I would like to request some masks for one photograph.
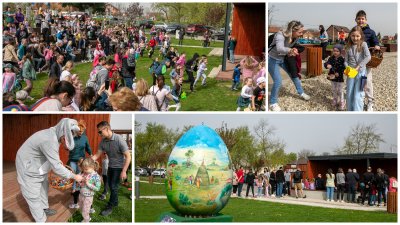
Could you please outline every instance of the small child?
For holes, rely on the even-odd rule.
[[[261,77],[257,79],[257,87],[254,89],[252,99],[252,110],[255,111],[265,111],[265,92],[266,82],[265,77]]]
[[[80,175],[84,178],[79,184],[78,190],[80,190],[79,201],[79,205],[82,212],[82,215],[84,219],[83,222],[89,222],[91,219],[89,215],[93,200],[94,193],[100,190],[101,184],[100,176],[96,172],[98,168],[98,163],[91,158],[85,158],[81,164],[82,172]]]
[[[245,78],[245,85],[242,87],[241,94],[238,99],[237,102],[238,106],[236,111],[240,111],[242,107],[243,108],[248,108],[251,103],[251,99],[253,90],[252,85],[253,87],[253,82],[252,78],[247,77],[249,78]]]
[[[291,48],[293,48],[297,49],[299,54],[295,56],[291,55],[289,55],[286,57],[285,58],[285,62],[287,66],[289,76],[292,78],[297,78],[297,77],[301,79],[301,74],[300,76],[301,68],[301,62],[300,53],[304,51],[305,47],[298,44],[296,44]]]
[[[345,63],[345,61],[341,54],[343,48],[342,45],[338,44],[333,47],[333,54],[324,65],[329,70],[327,79],[331,81],[332,87],[333,100],[332,101],[332,107],[337,107],[341,110],[344,110],[345,103],[344,99],[344,95],[343,88],[344,84],[343,73],[345,69],[344,61]]]
[[[102,162],[102,175],[104,187],[103,193],[99,196],[99,200],[104,200],[106,199],[106,195],[108,191],[109,188],[108,183],[108,179],[107,175],[109,162],[108,156],[106,152],[104,152],[104,156]]]
[[[363,111],[364,101],[364,91],[367,77],[366,74],[366,64],[370,61],[371,57],[367,44],[364,40],[364,34],[360,26],[356,26],[350,31],[349,35],[350,37],[346,47],[345,66],[349,66],[356,69],[359,73],[353,78],[348,77],[347,80],[346,95],[347,93],[347,111]]]
[[[74,209],[74,208],[78,209],[79,207],[78,203],[80,192],[79,186],[75,180],[72,189],[73,201],[74,202],[69,205],[69,208]],[[82,171],[81,165],[83,161],[83,158],[82,158],[77,162],[78,170],[74,172],[76,172],[78,173]]]
[[[3,80],[3,86],[2,84],[3,92],[3,93],[12,92],[13,90],[14,84],[16,80],[16,75],[13,71],[13,67],[12,64],[8,63],[4,66]]]
[[[200,60],[198,69],[196,78],[193,85],[195,87],[197,82],[200,78],[201,77],[203,78],[202,82],[202,86],[205,86],[206,84],[206,76],[205,72],[207,69],[207,59],[206,57],[202,57],[202,59]]]
[[[177,74],[176,70],[177,72],[177,67],[180,67],[176,65],[174,66],[176,67],[172,67],[170,74],[170,79],[172,86],[175,86],[175,82],[176,84],[175,79],[178,77]]]
[[[265,176],[264,182],[265,188],[265,197],[270,197],[270,194],[269,193],[271,189],[271,186],[269,182],[269,178],[268,180]]]
[[[92,45],[89,44],[88,48],[87,49],[87,54],[86,52],[87,56],[88,62],[93,62],[93,56],[92,52],[91,48],[92,50]]]
[[[256,179],[256,184],[258,189],[257,196],[258,198],[262,197],[263,183],[263,179],[261,175],[259,175],[257,181]]]
[[[377,189],[375,184],[373,184],[371,185],[370,200],[370,206],[374,206],[376,203],[376,201]]]
[[[181,107],[180,102],[180,98],[182,94],[182,87],[183,79],[181,77],[177,76],[176,75],[174,85],[171,94],[175,103],[175,105],[169,105],[168,107],[168,111],[171,108],[176,107],[176,110],[174,111],[179,111],[180,107]]]
[[[231,89],[232,91],[236,91],[239,89],[237,89],[240,83],[240,77],[241,73],[240,68],[240,64],[237,64],[234,69],[232,80],[232,82],[233,80]]]

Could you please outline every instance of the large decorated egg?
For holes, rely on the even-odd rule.
[[[227,203],[231,194],[233,172],[231,166],[231,162],[228,150],[225,144],[219,135],[212,129],[206,126],[196,126],[187,131],[177,142],[169,157],[166,179],[166,194],[170,203],[181,215],[186,216],[190,215],[195,216],[212,216],[217,214]]]

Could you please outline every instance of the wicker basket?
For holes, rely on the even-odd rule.
[[[371,59],[367,64],[366,66],[369,68],[374,68],[378,67],[381,63],[383,59],[383,52],[379,49],[380,50],[376,50],[375,48],[371,48],[369,49],[371,54]]]
[[[69,179],[63,178],[57,175],[52,171],[50,171],[49,176],[49,183],[52,188],[63,191],[72,188],[74,180],[73,179]],[[68,169],[73,172],[73,169],[69,166],[64,166]]]

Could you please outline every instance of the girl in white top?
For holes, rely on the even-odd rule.
[[[66,80],[70,80],[72,77],[72,75],[70,71],[72,70],[73,66],[73,61],[69,60],[71,61],[67,61],[64,67],[62,68],[63,70],[60,76],[60,81]]]
[[[239,97],[237,102],[238,106],[236,111],[240,111],[242,107],[246,108],[247,106],[248,108],[251,102],[251,98],[253,94],[253,82],[252,78],[248,77],[246,77],[244,83],[245,81],[245,85],[242,87],[241,94]]]
[[[200,78],[201,77],[203,78],[202,82],[202,86],[205,86],[206,84],[206,76],[205,72],[207,69],[207,57],[206,59],[205,57],[201,59],[199,63],[198,71],[197,72],[197,76],[194,82],[193,86],[195,86],[197,82]]]
[[[169,87],[165,85],[165,80],[164,76],[157,76],[156,85],[152,86],[149,90],[152,95],[156,97],[155,98],[158,112],[159,111],[167,111],[168,107],[168,102],[172,100],[173,100],[173,98],[171,94],[170,89]]]

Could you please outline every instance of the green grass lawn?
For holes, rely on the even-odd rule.
[[[231,81],[218,81],[214,79],[207,78],[207,86],[203,87],[199,81],[195,92],[190,94],[189,83],[183,83],[183,89],[187,94],[187,98],[181,100],[181,111],[234,111],[236,108],[236,101],[240,93],[239,91],[233,93],[230,89],[231,85]],[[145,57],[138,59],[136,71],[137,78],[143,78],[148,82],[150,87],[152,84],[152,79],[148,69],[152,62],[152,59],[148,58],[146,51],[145,53]],[[31,95],[35,100],[26,102],[27,106],[32,104],[43,96],[43,89],[47,81],[48,77],[47,73],[41,73],[37,75],[37,80],[33,82],[33,89]],[[85,85],[92,67],[92,63],[84,63],[77,65],[73,68],[72,73],[78,74],[84,85]],[[200,55],[206,55],[213,49],[207,48],[178,47],[179,52],[181,53],[185,52],[187,56],[186,59],[189,60],[196,51]],[[221,57],[211,56],[208,59],[208,71],[206,71],[207,75],[215,67],[221,64]],[[170,74],[170,68],[165,76],[167,85],[171,86],[169,72]],[[154,59],[158,54],[157,52],[153,56]],[[185,72],[184,79],[187,79],[187,75]]]
[[[127,187],[120,185],[118,197],[119,204],[118,207],[113,208],[113,212],[108,216],[101,216],[100,213],[106,206],[110,196],[110,193],[107,194],[107,198],[103,201],[97,199],[102,194],[103,188],[95,194],[93,202],[93,206],[96,212],[93,214],[91,214],[91,222],[132,222],[132,201],[129,197],[131,196],[132,192]],[[79,210],[77,210],[67,222],[82,222],[83,218]],[[130,171],[128,174],[128,181],[131,182],[132,180],[132,175]]]
[[[153,182],[157,182],[152,184],[141,182],[139,184],[139,188],[140,196],[163,196],[166,194],[165,191],[165,183],[164,185],[165,179],[163,178],[157,177],[153,177]],[[149,177],[140,177],[140,180],[143,181],[149,181]],[[158,184],[158,183],[162,183],[163,184]]]
[[[252,200],[242,199],[230,199],[226,207],[220,213],[233,216],[233,221],[236,222],[397,222],[397,214],[389,214],[386,212],[373,212],[353,210],[336,209],[297,205],[277,203]],[[160,200],[140,199],[135,201],[135,222],[156,222],[161,214],[164,212],[168,212],[175,211],[170,205],[166,199]],[[156,211],[154,206],[157,206]]]

